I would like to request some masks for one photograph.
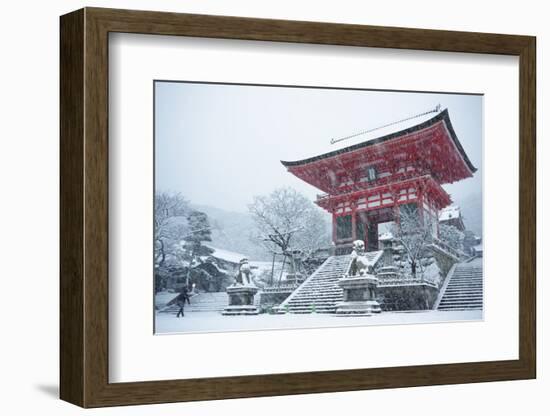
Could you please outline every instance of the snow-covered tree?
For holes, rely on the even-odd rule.
[[[407,204],[400,207],[399,220],[399,224],[394,225],[392,232],[396,241],[403,249],[410,267],[413,278],[417,277],[417,272],[423,270],[417,270],[423,268],[422,260],[425,256],[427,247],[432,241],[433,226],[431,216],[427,215],[422,216],[416,204]]]
[[[219,273],[210,273],[211,268],[205,266],[203,260],[214,251],[202,243],[211,241],[211,229],[207,214],[190,208],[188,201],[179,194],[160,192],[155,195],[154,239],[155,289],[160,290],[166,287],[168,281],[172,280],[179,284],[189,285],[191,281],[204,283],[203,287],[219,286],[216,279],[220,278]],[[211,280],[213,285],[208,284]]]
[[[195,210],[190,210],[186,217],[186,226],[184,232],[178,235],[177,241],[172,246],[172,256],[178,265],[186,269],[186,277],[185,282],[188,287],[193,279],[196,283],[199,280],[209,280],[215,278],[208,272],[208,268],[203,267],[206,258],[213,253],[212,249],[202,243],[211,241],[211,228],[209,222],[208,217],[205,213]]]
[[[477,238],[473,231],[469,230],[465,230],[464,234],[463,245],[462,249],[467,253],[471,253],[472,247],[476,246],[479,242],[478,237]]]
[[[465,234],[456,227],[452,225],[441,224],[439,230],[439,238],[454,249],[461,251],[463,250],[463,245]]]
[[[178,236],[184,234],[186,230],[186,218],[190,211],[189,204],[181,194],[164,192],[159,192],[155,194],[154,227],[154,262],[156,267],[163,266],[174,242],[178,240]]]
[[[263,245],[269,252],[282,254],[290,260],[290,264],[293,265],[292,252],[297,250],[303,252],[306,258],[313,254],[316,250],[327,246],[330,241],[327,222],[320,209],[307,198],[292,188],[285,187],[277,189],[267,196],[255,196],[252,203],[248,207],[256,226],[257,232],[254,237],[256,241]]]

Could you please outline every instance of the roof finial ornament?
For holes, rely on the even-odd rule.
[[[334,144],[346,140],[381,129],[397,124],[417,118],[432,113],[439,113],[441,110],[441,104],[438,103],[434,109],[403,119],[390,123],[370,129],[361,131],[351,135],[335,139],[335,138],[330,139],[330,144]]]

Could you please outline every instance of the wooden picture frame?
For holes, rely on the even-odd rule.
[[[306,22],[92,8],[86,8],[61,16],[60,62],[61,72],[60,111],[61,159],[60,294],[60,395],[62,399],[83,407],[92,407],[312,393],[525,379],[535,378],[536,372],[536,101],[535,93],[536,42],[534,37],[524,36]],[[472,53],[512,55],[519,57],[520,182],[519,327],[519,360],[514,360],[294,373],[127,383],[109,383],[108,372],[108,139],[108,36],[110,32],[287,42]]]

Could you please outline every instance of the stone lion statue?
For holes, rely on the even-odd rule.
[[[353,248],[351,256],[350,276],[361,276],[372,273],[372,266],[368,260],[365,254],[365,243],[361,240],[357,240],[353,242]]]
[[[248,258],[242,258],[239,263],[239,269],[237,274],[235,278],[235,283],[243,285],[252,285],[252,274]]]

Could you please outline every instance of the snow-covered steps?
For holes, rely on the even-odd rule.
[[[338,285],[338,281],[348,269],[351,260],[349,255],[341,255],[339,256],[331,256],[277,308],[278,312],[283,313],[287,312],[292,313],[334,313],[336,308],[335,304],[343,300],[343,291]]]
[[[185,304],[184,312],[221,312],[228,304],[228,296],[226,292],[211,292],[209,293],[200,293],[190,297],[190,304]],[[177,314],[179,307],[177,304],[173,303],[164,308],[159,312]],[[256,296],[255,301],[259,301],[259,296]]]
[[[483,310],[483,279],[482,258],[476,258],[470,261],[456,264],[450,273],[452,273],[446,285],[442,290],[444,291],[440,297],[439,302],[436,302],[436,309],[441,311],[458,310]]]

